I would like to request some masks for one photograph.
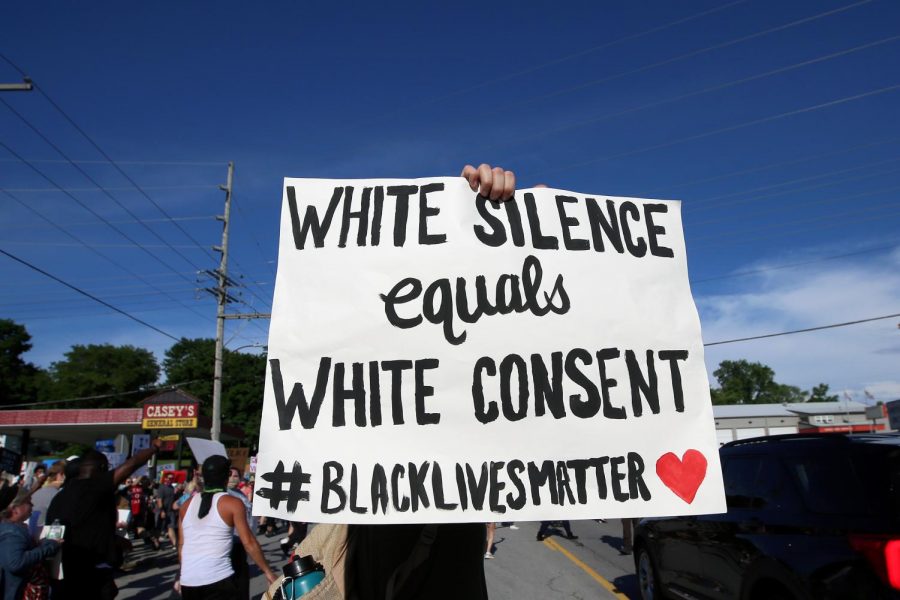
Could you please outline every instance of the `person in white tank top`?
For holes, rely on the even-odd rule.
[[[235,530],[246,551],[263,572],[270,585],[276,579],[247,523],[245,508],[242,502],[224,492],[230,470],[230,461],[224,456],[211,456],[204,461],[202,468],[204,492],[192,498],[180,508],[178,549],[180,565],[180,587],[183,600],[239,600],[239,592],[230,559]]]

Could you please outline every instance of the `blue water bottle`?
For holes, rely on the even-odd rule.
[[[296,556],[283,567],[284,579],[281,586],[282,595],[285,600],[295,600],[303,596],[321,582],[325,576],[324,568],[310,556]]]

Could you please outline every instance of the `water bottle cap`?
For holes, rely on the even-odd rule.
[[[283,572],[285,577],[298,578],[315,571],[324,571],[323,567],[314,560],[312,556],[300,556],[283,566]]]

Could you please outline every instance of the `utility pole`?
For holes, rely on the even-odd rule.
[[[226,192],[224,216],[217,216],[217,219],[223,221],[223,230],[221,246],[214,246],[213,249],[221,254],[220,264],[217,271],[218,283],[216,288],[217,304],[216,339],[213,390],[213,409],[211,431],[211,439],[216,441],[220,439],[221,429],[222,366],[223,362],[224,340],[225,308],[228,301],[227,289],[229,282],[227,275],[228,242],[234,163],[229,161],[228,168],[227,183],[219,188]]]

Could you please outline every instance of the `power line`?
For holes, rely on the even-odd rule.
[[[269,269],[273,276],[275,275],[275,272],[271,265],[267,260],[265,255],[257,238],[251,231],[250,233],[251,237],[255,244],[260,256],[267,265]],[[242,211],[241,206],[237,201],[236,203],[236,199],[233,195],[233,200],[234,204],[238,211],[240,215],[245,221],[249,223],[249,221]]]
[[[193,243],[199,248],[205,252],[210,259],[215,260],[215,258],[208,248],[199,242],[185,229],[178,223],[172,219],[171,215],[164,209],[96,143],[90,135],[83,129],[43,90],[42,86],[35,84],[34,89],[48,101],[70,125],[84,137],[111,166],[123,177],[166,218]]]
[[[876,220],[882,221],[887,217],[900,216],[900,212],[889,213],[882,214],[856,219],[849,219],[841,217],[835,223],[800,229],[801,228],[793,228],[788,231],[760,235],[756,232],[752,232],[752,239],[735,240],[733,236],[728,239],[726,243],[730,246],[737,245],[745,245],[767,239],[789,236],[795,236],[799,233],[803,233],[813,231],[819,231],[836,227],[843,227],[847,224],[852,223],[861,223]],[[721,243],[704,244],[692,245],[693,248],[721,248],[725,244]]]
[[[218,189],[218,185],[206,184],[186,184],[182,185],[154,186],[144,186],[144,189],[157,190],[176,190],[199,189]],[[83,188],[64,188],[65,191],[74,192],[119,191],[133,191],[133,187],[111,187],[107,186],[99,189],[97,187]],[[18,193],[37,193],[58,192],[62,190],[54,188],[8,188],[10,191]],[[79,161],[71,160],[57,162],[67,164],[78,164]],[[4,162],[20,162],[16,159],[0,159]],[[50,161],[40,161],[30,160],[31,163],[48,162]],[[155,219],[142,219],[146,222],[151,222]],[[176,220],[184,220],[184,217],[174,219]]]
[[[712,136],[797,115],[835,106],[900,89],[900,84],[888,86],[814,105],[744,122],[739,124],[720,128],[681,138],[612,155],[605,156],[560,166],[538,172],[534,175],[539,175],[577,168],[596,163],[630,156]]]
[[[418,106],[435,104],[454,97],[482,88],[533,73],[537,71],[617,45],[627,41],[631,41],[682,24],[728,9],[743,3],[748,0],[739,0],[703,11],[666,23],[662,25],[582,50],[518,71],[490,79],[474,85],[459,89],[444,95],[419,103]],[[414,106],[409,106],[374,118],[377,120],[410,110]],[[366,119],[371,123],[374,119]]]
[[[502,111],[513,106],[533,103],[584,89],[630,75],[636,74],[697,56],[780,31],[846,11],[872,2],[872,0],[863,0],[854,3],[826,11],[781,25],[763,30],[690,52],[640,67],[586,82],[581,84],[546,94],[525,99],[505,105],[498,111]]]
[[[118,281],[138,279],[141,277],[147,278],[152,277],[160,277],[165,278],[174,276],[169,272],[156,272],[139,275],[133,273],[128,276],[104,277],[93,277],[81,278],[80,282],[97,282]],[[4,287],[12,287],[18,292],[21,288],[27,286],[31,287],[36,286],[46,286],[53,285],[49,282],[44,281],[26,282],[4,282],[0,281],[0,290]],[[178,274],[189,275],[194,275],[196,271],[185,271]],[[116,286],[119,287],[138,287],[136,286]],[[170,281],[170,285],[176,283]],[[5,191],[1,187],[0,191]],[[148,281],[146,285],[150,285]],[[64,233],[66,232],[60,228]]]
[[[199,271],[200,267],[179,250],[170,244],[155,230],[145,223],[133,212],[121,202],[81,167],[70,160],[67,154],[44,134],[23,115],[16,110],[6,101],[0,98],[1,102],[28,127],[61,156],[84,177],[93,184],[121,209],[134,219],[152,235],[186,262]],[[179,229],[180,225],[172,221]]]
[[[863,198],[897,191],[900,186],[890,186],[892,187],[883,188],[846,196],[841,196],[822,199],[816,199],[808,201],[791,203],[786,209],[795,210],[799,208],[814,206],[820,206],[855,199]],[[774,211],[770,208],[752,212],[737,212],[728,217],[723,217],[696,222],[691,223],[691,227],[696,227],[718,223],[731,222],[733,218],[746,219],[749,217],[768,216]],[[892,204],[878,205],[881,207],[892,206]],[[789,192],[784,192],[775,195],[782,195]],[[757,199],[749,199],[746,201],[752,201]]]
[[[58,298],[48,298],[41,296],[40,299],[28,299],[18,298],[16,302],[12,302],[0,303],[0,307],[12,307],[23,306],[29,308],[36,308],[40,305],[66,304],[68,306],[72,306],[75,302],[87,300],[82,299]],[[110,300],[115,299],[127,301],[136,297],[140,300],[135,304],[145,304],[159,302],[161,298],[152,298],[152,296],[164,294],[161,292],[151,292],[143,291],[120,294],[104,294],[104,297]],[[171,293],[186,292],[194,293],[196,289],[179,289],[175,290],[167,290]]]
[[[179,338],[166,332],[127,312],[122,310],[111,304],[71,284],[16,256],[0,248],[1,253],[21,264],[54,280],[78,293],[87,297],[142,325],[151,329],[175,341],[179,341]]]
[[[842,254],[826,256],[801,262],[784,264],[756,269],[734,272],[729,274],[693,279],[690,280],[690,284],[706,283],[711,281],[748,276],[773,271],[794,268],[820,262],[838,259],[897,248],[899,244],[891,244]]]
[[[657,192],[692,186],[724,180],[744,175],[802,163],[829,157],[837,156],[860,150],[882,145],[900,142],[900,136],[890,138],[849,147],[843,147],[839,150],[832,151],[810,155],[802,158],[776,162],[741,170],[704,178],[652,188],[645,194],[638,195],[653,195]]]
[[[3,193],[21,206],[65,235],[83,245],[91,252],[130,275],[137,280],[142,282],[152,289],[162,292],[164,291],[141,275],[108,256],[91,247],[77,236],[49,218],[33,207],[7,191],[0,188]],[[208,316],[183,303],[173,296],[166,294],[167,297],[177,304],[206,320],[211,320]],[[182,272],[175,272],[176,275],[184,279]]]
[[[628,114],[673,103],[679,101],[732,87],[778,74],[782,74],[800,68],[851,54],[856,52],[875,47],[900,39],[899,35],[882,39],[804,61],[762,73],[703,88],[687,93],[621,110],[547,130],[512,140],[507,140],[487,148],[499,146],[516,145],[572,129],[594,124]]]
[[[121,243],[117,244],[113,243],[92,243],[87,246],[98,248],[121,248],[174,249],[178,248],[195,250],[195,246],[187,244],[178,245],[160,244],[144,244],[128,243],[130,244]],[[80,244],[61,242],[16,241],[10,240],[0,240],[0,243],[11,245],[39,246],[52,247],[67,247],[80,246]]]
[[[171,217],[160,205],[153,200],[151,196],[114,161],[73,119],[43,90],[42,86],[35,84],[34,89],[48,101],[67,122],[87,140],[100,154],[111,165],[151,203],[164,216],[168,219],[189,239],[206,253],[209,258],[215,260],[215,258],[209,250],[199,242],[175,221]],[[25,77],[24,71],[9,58],[0,53],[0,57]]]
[[[175,220],[186,221],[194,221],[203,220],[207,221],[215,219],[215,214],[208,216],[178,217]],[[20,231],[24,229],[42,229],[46,226],[31,224],[24,224],[16,223],[14,227],[16,231]],[[68,222],[69,227],[84,226],[97,226],[98,222]],[[130,224],[135,224],[139,221],[131,220],[111,220],[110,222],[117,225]],[[144,223],[165,222],[165,219],[142,219]],[[21,191],[14,188],[4,188],[7,192],[14,193],[21,193]],[[71,188],[67,191],[73,191]]]
[[[824,215],[807,219],[801,219],[789,221],[781,221],[761,227],[753,228],[752,232],[754,236],[761,231],[774,230],[788,228],[792,228],[794,225],[837,220],[843,223],[848,223],[853,221],[847,217],[852,217],[857,216],[861,213],[867,213],[886,208],[890,208],[897,209],[900,205],[896,201],[878,205],[870,206],[863,209],[858,209],[842,213]],[[702,236],[692,237],[692,240],[699,241],[726,237],[732,239],[737,234],[746,230],[743,228],[721,231],[716,233]],[[893,216],[897,212],[891,212],[880,216]]]
[[[720,341],[704,343],[704,346],[712,346],[739,342],[753,340],[803,333],[834,328],[842,327],[874,321],[900,317],[900,313],[887,315],[840,323],[775,333],[761,335]]]
[[[689,203],[692,209],[700,205],[725,199],[794,184],[828,178],[833,176],[856,171],[893,162],[900,161],[900,156],[844,169],[830,170],[821,174],[788,180],[752,189],[695,200]],[[880,175],[896,173],[898,169],[889,169],[864,175],[837,180],[818,185],[787,190],[764,196],[759,196],[755,198],[776,196],[783,194],[816,189],[850,181],[856,181]],[[725,206],[747,202],[754,199],[742,199],[724,203],[717,203],[715,207]]]
[[[210,166],[221,167],[227,160],[213,161],[164,161],[142,160],[118,160],[115,164],[140,165],[179,166]],[[52,159],[29,159],[29,161],[35,163],[58,164],[68,164],[68,161]],[[88,164],[109,165],[109,162],[105,160],[95,160],[73,159],[73,162],[80,164]],[[0,162],[14,162],[10,159],[0,158]],[[129,190],[134,189],[129,186]],[[144,189],[154,189],[145,187]]]
[[[176,383],[116,393],[104,394],[57,400],[44,401],[13,404],[5,404],[0,407],[3,409],[67,403],[90,400],[109,398],[150,392],[165,389],[172,389],[200,381],[204,381],[201,379],[196,379],[183,382]]]
[[[179,273],[176,269],[153,253],[143,247],[134,239],[97,212],[69,192],[64,192],[66,196],[72,199],[85,210],[129,241],[137,245],[148,255],[163,266],[175,273]],[[0,139],[0,145],[11,154],[19,159],[33,170],[39,175],[57,188],[62,189],[55,181],[35,166],[28,162]],[[189,279],[183,278],[189,281]]]

